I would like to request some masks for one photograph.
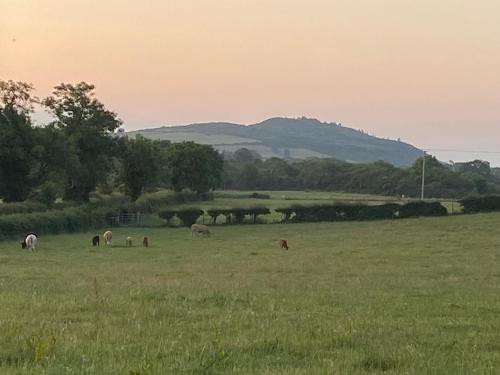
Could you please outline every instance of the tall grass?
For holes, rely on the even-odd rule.
[[[41,236],[37,254],[23,253],[15,241],[0,242],[0,330],[0,374],[7,374],[381,374],[495,374],[500,366],[499,345],[500,319],[498,238],[494,236],[500,223],[500,213],[393,221],[213,227],[211,238],[191,238],[189,229],[115,229],[112,248],[94,248],[89,244],[93,233]],[[132,236],[135,244],[146,235],[151,239],[151,248],[125,247],[125,237]],[[279,250],[275,243],[280,237],[288,240],[290,251]]]

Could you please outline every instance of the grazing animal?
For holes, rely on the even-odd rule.
[[[147,247],[145,248],[149,247],[149,239],[148,237],[144,237],[143,240],[143,247]]]
[[[278,244],[279,248],[288,250],[289,249],[288,246],[287,241],[283,239],[280,239],[278,242]]]
[[[191,233],[193,237],[196,234],[200,234],[210,236],[210,232],[207,226],[206,225],[198,224],[193,224],[191,227]]]
[[[26,240],[28,236],[33,235],[36,237],[36,234],[33,232],[28,232],[25,237],[24,240],[20,241],[20,242],[22,249],[26,249],[27,247]]]
[[[100,246],[100,237],[97,235],[95,235],[92,239],[92,245],[95,246]]]
[[[132,237],[127,237],[126,240],[126,247],[132,247]]]
[[[105,232],[102,237],[103,237],[103,241],[104,241],[106,245],[111,246],[112,244],[112,232],[108,230],[108,231]]]
[[[37,242],[37,236],[34,234],[28,234],[25,239],[21,242],[21,245],[23,249],[27,249],[33,252],[36,250]]]

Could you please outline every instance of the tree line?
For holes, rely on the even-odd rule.
[[[116,114],[108,109],[96,98],[94,85],[85,83],[56,85],[51,95],[41,100],[33,96],[33,85],[24,82],[0,81],[0,198],[5,202],[38,201],[50,207],[58,198],[79,203],[88,203],[91,193],[97,189],[103,192],[122,191],[134,202],[146,189],[167,188],[177,191],[189,189],[200,196],[214,188],[241,190],[306,190],[339,191],[394,196],[419,197],[422,176],[422,158],[418,159],[409,168],[400,168],[382,161],[370,163],[351,163],[329,158],[314,158],[302,160],[264,159],[255,152],[244,148],[232,153],[219,153],[210,146],[191,142],[173,143],[163,140],[151,140],[140,137],[127,138],[120,127],[122,123]],[[446,164],[431,156],[426,156],[426,196],[438,198],[460,198],[473,194],[493,194],[500,192],[500,174],[484,161],[476,160],[468,163]],[[53,121],[43,126],[33,126],[34,104],[43,106],[53,116]]]
[[[330,158],[316,158],[289,161],[278,158],[263,159],[256,151],[241,149],[233,153],[224,153],[223,187],[227,189],[242,190],[303,190],[336,191],[393,196],[420,197],[422,177],[422,157],[416,160],[410,167],[404,168],[396,167],[386,162],[380,161],[369,163],[351,163]],[[460,198],[470,195],[496,194],[500,192],[500,178],[486,161],[477,160],[465,163],[447,164],[441,162],[431,155],[425,155],[425,187],[426,197],[441,198]]]
[[[123,190],[134,202],[147,188],[164,187],[178,191],[189,189],[200,195],[218,186],[221,180],[223,163],[221,156],[212,147],[188,142],[172,144],[168,141],[154,141],[139,137],[132,139],[122,135],[119,130],[122,123],[117,114],[109,110],[95,97],[95,87],[85,82],[55,86],[51,95],[41,100],[33,96],[33,85],[24,82],[0,81],[0,197],[4,202],[39,201],[50,207],[59,196],[66,201],[85,203],[89,201],[90,194],[98,188],[104,191]],[[34,126],[32,118],[35,104],[43,105],[55,119],[45,126]]]

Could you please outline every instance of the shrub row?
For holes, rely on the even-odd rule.
[[[462,205],[464,213],[472,213],[487,212],[500,211],[500,196],[486,196],[482,197],[472,197],[464,199],[459,202]]]
[[[296,205],[289,207],[275,209],[283,215],[283,221],[309,222],[310,221],[356,221],[385,219],[406,218],[424,216],[442,216],[447,215],[447,210],[438,202],[412,202],[402,205],[390,203],[379,205],[352,205],[344,204],[322,205],[308,206]]]
[[[187,209],[175,210],[163,210],[158,213],[159,217],[167,221],[167,224],[171,223],[171,221],[174,217],[178,217],[185,226],[190,226],[195,223],[201,215],[205,212],[199,208],[185,208]]]
[[[241,208],[219,209],[215,208],[207,210],[207,213],[211,218],[215,225],[217,219],[220,215],[224,216],[227,224],[236,223],[243,223],[245,216],[250,216],[254,224],[256,223],[259,215],[265,215],[270,213],[270,209],[265,207],[257,206],[246,208]]]
[[[256,223],[259,215],[265,215],[270,213],[270,208],[260,207],[221,209],[216,208],[207,210],[206,212],[211,218],[214,225],[217,219],[220,215],[224,216],[227,224],[236,223],[238,224],[243,222],[245,217],[249,216],[254,224]],[[168,209],[159,212],[159,217],[166,220],[169,225],[174,217],[179,218],[185,226],[190,226],[196,222],[205,212],[199,208],[188,208],[176,210]]]
[[[41,203],[31,202],[14,202],[10,203],[0,203],[0,216],[3,215],[19,214],[24,213],[29,213],[43,211],[47,211],[47,206]]]
[[[0,238],[7,238],[17,236],[22,236],[28,232],[32,231],[38,234],[53,234],[82,231],[91,229],[104,227],[106,224],[104,217],[93,213],[87,210],[71,208],[64,210],[53,210],[49,211],[24,214],[16,214],[0,216]]]

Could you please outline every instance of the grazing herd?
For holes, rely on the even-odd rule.
[[[32,252],[35,251],[38,244],[38,239],[35,233],[30,232],[25,236],[24,240],[20,241],[22,249],[26,249]],[[208,226],[200,224],[193,224],[191,227],[191,236],[199,235],[206,236],[210,236],[210,232]],[[103,242],[108,246],[112,246],[112,242],[113,234],[111,230],[106,230],[102,236]],[[287,250],[289,249],[287,241],[281,238],[278,242],[278,248]],[[92,246],[100,246],[100,235],[94,235],[91,240]],[[126,237],[125,247],[133,247],[133,237]],[[149,237],[144,236],[142,243],[143,247],[149,247]]]

